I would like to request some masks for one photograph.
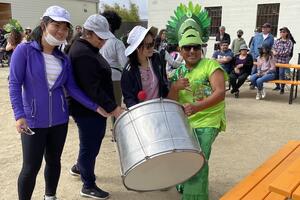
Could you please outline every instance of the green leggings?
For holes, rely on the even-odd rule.
[[[194,176],[187,181],[177,186],[178,191],[183,193],[182,194],[181,200],[208,200],[209,198],[208,185],[208,175],[209,169],[208,162],[210,155],[211,151],[211,147],[213,143],[219,132],[219,129],[215,128],[198,128],[193,130],[199,142],[202,151],[205,157],[206,161],[203,166],[201,170]]]

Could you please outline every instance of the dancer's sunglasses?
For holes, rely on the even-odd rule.
[[[201,45],[185,45],[181,47],[183,48],[182,49],[185,51],[191,51],[192,48],[194,51],[198,51],[201,50]]]

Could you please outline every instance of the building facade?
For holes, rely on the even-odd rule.
[[[63,7],[69,11],[71,15],[71,21],[73,26],[78,25],[82,25],[87,18],[90,15],[98,12],[98,8],[99,0],[53,0],[49,1],[43,0],[0,0],[0,26],[2,27],[3,24],[7,23],[10,18],[13,18],[18,20],[24,28],[29,26],[33,28],[37,26],[40,22],[40,18],[48,6],[57,5]]]
[[[297,43],[295,44],[294,51],[294,55],[290,63],[298,63],[298,53],[300,53],[300,30],[298,14],[300,9],[300,0],[251,0],[247,1],[241,0],[232,1],[228,0],[199,0],[197,1],[193,0],[192,3],[199,3],[208,10],[212,20],[211,36],[208,42],[207,58],[212,56],[215,39],[215,33],[220,25],[224,25],[226,28],[226,32],[230,34],[232,41],[236,36],[237,29],[242,29],[244,32],[244,37],[247,43],[254,34],[254,30],[257,26],[261,26],[263,23],[268,22],[272,24],[273,33],[275,36],[279,36],[279,28],[285,26],[289,28],[293,35]],[[173,14],[174,9],[181,3],[187,4],[190,0],[166,0],[162,1],[158,0],[148,0],[148,6],[149,10],[148,17],[148,24],[159,28],[160,29],[165,28],[167,22]]]

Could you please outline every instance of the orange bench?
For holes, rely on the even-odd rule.
[[[272,81],[268,81],[268,83],[272,83],[283,84],[291,85],[290,92],[289,100],[289,104],[292,104],[294,94],[295,92],[295,96],[294,99],[298,98],[297,97],[298,84],[299,85],[300,85],[300,81],[298,80],[270,80]],[[296,87],[296,88],[293,87],[297,86]]]
[[[293,193],[297,188],[300,184],[300,157],[295,161],[282,173],[269,185],[269,191],[274,192],[278,194],[280,194],[288,198],[292,198]]]
[[[292,199],[295,200],[300,200],[300,186],[298,186],[298,188],[293,192]]]
[[[245,178],[225,194],[220,200],[286,200],[287,198],[286,196],[269,190],[269,185],[275,181],[278,176],[282,173],[295,161],[300,157],[300,141],[291,141],[284,146],[276,153],[253,172]],[[300,194],[300,191],[296,190],[294,193],[295,196]]]
[[[285,84],[296,85],[300,85],[300,81],[286,80],[270,80],[272,81],[268,81],[268,83],[272,83]]]

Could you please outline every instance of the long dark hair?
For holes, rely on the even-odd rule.
[[[259,53],[260,57],[264,57],[267,61],[271,58],[272,58],[273,55],[270,47],[266,45],[263,44],[261,48],[259,48]]]
[[[41,23],[37,27],[36,26],[32,32],[31,36],[31,40],[36,41],[38,43],[42,50],[43,50],[42,40],[43,32],[48,24],[54,22],[54,20],[47,16],[45,16],[44,18],[43,16]],[[72,28],[71,24],[67,23],[67,27],[70,29]]]
[[[140,64],[138,60],[138,57],[137,50],[136,50],[128,56],[128,63],[129,65],[130,63],[131,67],[138,68],[138,67]]]
[[[16,47],[17,45],[21,43],[22,39],[22,34],[18,31],[15,29],[13,29],[10,33],[8,37],[8,40],[12,46]]]

